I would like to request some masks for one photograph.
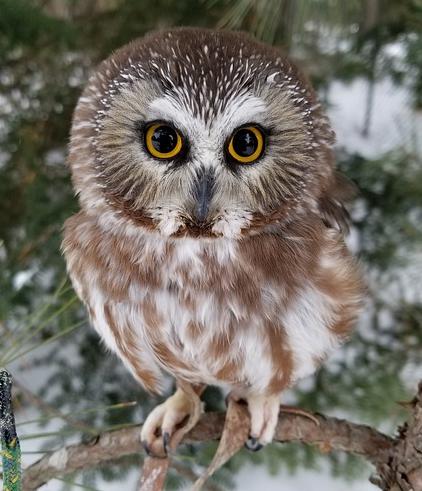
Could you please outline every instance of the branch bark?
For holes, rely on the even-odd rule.
[[[358,424],[335,418],[315,414],[318,425],[308,418],[302,416],[280,413],[275,439],[279,442],[300,442],[317,446],[324,452],[335,450],[348,452],[362,456],[377,467],[385,463],[391,450],[395,444],[395,440],[368,426]],[[27,468],[24,473],[23,486],[23,491],[32,491],[54,478],[97,466],[114,459],[143,451],[139,440],[140,426],[110,432],[106,432],[100,435],[90,443],[84,443],[67,446],[42,458]],[[198,424],[185,437],[182,443],[196,443],[219,439],[223,430],[225,418],[225,413],[206,413],[201,418]],[[245,407],[243,416],[245,425],[249,425],[249,418]]]
[[[318,414],[313,414],[318,425],[308,417],[280,412],[275,438],[276,442],[298,442],[315,446],[325,453],[333,451],[343,451],[361,456],[375,467],[376,475],[370,480],[384,491],[422,491],[422,381],[416,396],[408,405],[411,412],[409,419],[398,431],[395,439],[368,426]],[[23,482],[23,491],[31,491],[37,489],[51,479],[93,467],[115,459],[142,451],[139,435],[141,426],[103,433],[89,443],[70,445],[43,457],[25,470]],[[205,413],[199,422],[183,439],[183,443],[197,443],[220,439],[223,432],[226,413]],[[239,410],[240,424],[249,427],[249,419],[247,408],[243,406]]]
[[[410,402],[411,416],[405,424],[398,428],[398,435],[393,446],[387,454],[387,459],[377,465],[378,476],[371,481],[385,491],[422,491],[422,381],[419,385],[418,392],[414,399]]]

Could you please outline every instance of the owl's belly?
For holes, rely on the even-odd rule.
[[[107,345],[118,354],[136,378],[151,391],[159,389],[163,380],[162,371],[195,383],[227,385],[257,392],[278,392],[298,379],[314,372],[318,365],[348,334],[360,308],[361,287],[356,269],[336,236],[327,235],[323,248],[317,257],[313,256],[312,268],[299,267],[281,253],[287,249],[279,246],[279,236],[267,238],[265,256],[248,242],[176,240],[170,244],[157,242],[156,237],[140,242],[136,259],[125,261],[126,256],[120,256],[89,221],[76,222],[76,230],[69,234],[65,245],[69,270],[76,291],[88,307],[93,325]],[[120,249],[134,244],[118,242]]]
[[[222,295],[211,290],[187,287],[183,288],[144,288],[140,285],[133,284],[130,290],[134,300],[116,302],[104,301],[105,295],[97,290],[90,303],[93,324],[111,349],[117,352],[138,380],[146,385],[145,380],[149,378],[156,384],[162,379],[161,370],[190,382],[225,386],[256,392],[279,392],[297,380],[314,372],[321,362],[344,338],[335,327],[350,321],[350,312],[310,282],[293,296],[287,304],[282,284],[264,287],[256,291],[256,297],[253,307],[247,308],[233,291]]]
[[[335,305],[324,294],[309,286],[296,296],[287,308],[283,302],[282,287],[266,288],[256,292],[258,298],[252,310],[241,305],[236,295],[219,296],[212,291],[162,289],[150,290],[136,309],[132,308],[127,319],[122,324],[126,324],[136,336],[137,342],[148,354],[148,358],[160,368],[174,376],[191,382],[225,386],[258,392],[278,392],[298,379],[314,372],[326,355],[340,343],[341,338],[331,329],[337,317]]]
[[[250,387],[263,391],[272,381],[274,369],[268,335],[265,331],[262,314],[252,316],[234,300],[218,298],[212,291],[194,292],[183,292],[182,296],[172,291],[159,290],[148,297],[146,308],[143,312],[146,338],[159,364],[173,375],[197,383]]]

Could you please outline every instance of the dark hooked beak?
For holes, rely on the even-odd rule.
[[[195,185],[195,207],[193,211],[194,216],[197,222],[202,224],[206,220],[209,210],[209,206],[212,198],[215,180],[213,171],[209,170],[201,169],[197,175],[197,179]]]

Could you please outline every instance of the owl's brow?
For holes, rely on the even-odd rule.
[[[264,100],[251,94],[239,94],[239,98],[233,98],[228,101],[225,109],[221,112],[216,110],[214,116],[211,120],[205,120],[198,114],[194,114],[191,109],[184,104],[173,95],[169,96],[165,95],[155,99],[149,104],[148,118],[165,120],[171,122],[178,127],[182,129],[187,129],[192,126],[192,120],[207,128],[212,122],[212,124],[223,129],[225,133],[230,133],[233,129],[243,125],[252,120],[259,122],[263,122],[266,109],[266,105]]]

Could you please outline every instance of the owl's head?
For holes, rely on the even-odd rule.
[[[73,124],[69,157],[75,186],[86,212],[117,214],[137,226],[153,229],[166,236],[194,235],[236,237],[280,226],[314,210],[333,180],[332,131],[316,100],[313,90],[294,65],[275,48],[261,44],[242,33],[193,29],[176,29],[151,34],[118,50],[98,67],[78,103]]]

